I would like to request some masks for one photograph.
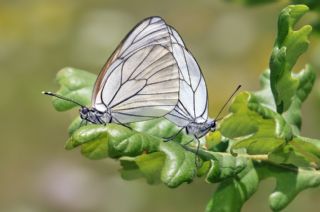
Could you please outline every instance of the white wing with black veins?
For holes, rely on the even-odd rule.
[[[192,55],[185,47],[182,40],[176,31],[175,34],[174,41],[172,45],[173,50],[173,54],[177,62],[179,68],[180,74],[180,90],[178,103],[174,110],[167,114],[166,118],[173,122],[177,125],[182,127],[187,126],[190,122],[203,123],[207,121],[208,117],[208,104],[207,89],[205,81],[200,69],[196,61]]]

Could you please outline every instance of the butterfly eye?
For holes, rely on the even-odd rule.
[[[83,114],[87,114],[89,111],[89,109],[85,107],[84,107],[80,109]]]

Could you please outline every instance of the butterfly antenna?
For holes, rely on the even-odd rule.
[[[85,107],[85,106],[73,100],[62,96],[51,92],[43,91],[42,94],[43,94],[56,97],[64,100],[67,101],[71,102],[80,106],[81,107]]]
[[[217,121],[218,120],[222,120],[220,119],[219,118],[219,117],[222,112],[225,108],[228,103],[229,103],[232,98],[241,87],[241,85],[238,85],[238,86],[232,94],[228,99],[220,110],[218,114],[219,115],[217,115],[215,120]]]

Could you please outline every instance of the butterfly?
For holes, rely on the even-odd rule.
[[[208,118],[208,95],[206,83],[200,68],[194,57],[186,47],[178,32],[172,27],[168,25],[172,41],[172,53],[177,62],[179,69],[180,87],[178,103],[172,111],[165,116],[165,118],[182,128],[174,135],[164,140],[168,141],[174,139],[184,128],[187,134],[193,137],[190,142],[196,139],[198,142],[198,150],[199,148],[200,138],[204,136],[209,132],[214,132],[216,129],[216,123],[220,114],[236,92],[240,89],[241,85],[240,84],[221,109],[216,118],[217,119],[212,119]]]
[[[190,52],[186,47],[179,33],[171,26],[165,23],[162,18],[153,16],[145,19],[136,25],[127,35],[122,41],[107,61],[99,75],[95,83],[91,100],[92,104],[91,109],[67,98],[50,92],[44,92],[45,94],[57,97],[72,102],[81,106],[80,115],[82,119],[95,124],[103,124],[114,122],[122,124],[141,121],[159,117],[164,117],[181,128],[178,133],[164,140],[171,140],[185,128],[187,135],[192,135],[194,139],[198,140],[210,131],[215,131],[216,127],[216,120],[208,118],[208,93],[205,81],[198,64]],[[239,86],[219,112],[217,118],[225,106],[234,94],[240,87]]]
[[[91,107],[87,107],[78,103],[73,100],[51,92],[43,92],[44,94],[54,96],[75,103],[82,108],[79,110],[81,119],[94,124],[105,124],[113,122],[123,124],[141,121],[164,116],[174,109],[178,101],[179,95],[179,70],[177,62],[172,53],[172,35],[163,19],[159,17],[150,17],[143,20],[134,27],[120,43],[119,45],[106,62],[96,80],[93,90],[91,102]]]

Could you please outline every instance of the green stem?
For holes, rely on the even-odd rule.
[[[211,152],[201,149],[197,152],[197,150],[188,146],[183,146],[186,150],[194,153],[199,155],[203,160],[214,160],[216,159],[215,155],[228,156],[240,157],[244,157],[252,160],[261,161],[268,161],[268,155],[266,154],[255,155],[241,154],[233,154],[225,152]]]
[[[250,159],[254,161],[260,162],[264,162],[274,166],[288,170],[293,172],[304,171],[306,171],[302,169],[298,169],[297,167],[295,167],[279,164],[277,164],[273,162],[268,160],[268,155],[266,154],[255,155],[241,154],[233,154],[226,152],[211,152],[201,149],[197,152],[197,150],[188,146],[184,146],[182,145],[186,150],[194,153],[200,155],[198,156],[204,160],[204,161],[213,160],[217,160],[216,155],[224,156],[243,157]]]

